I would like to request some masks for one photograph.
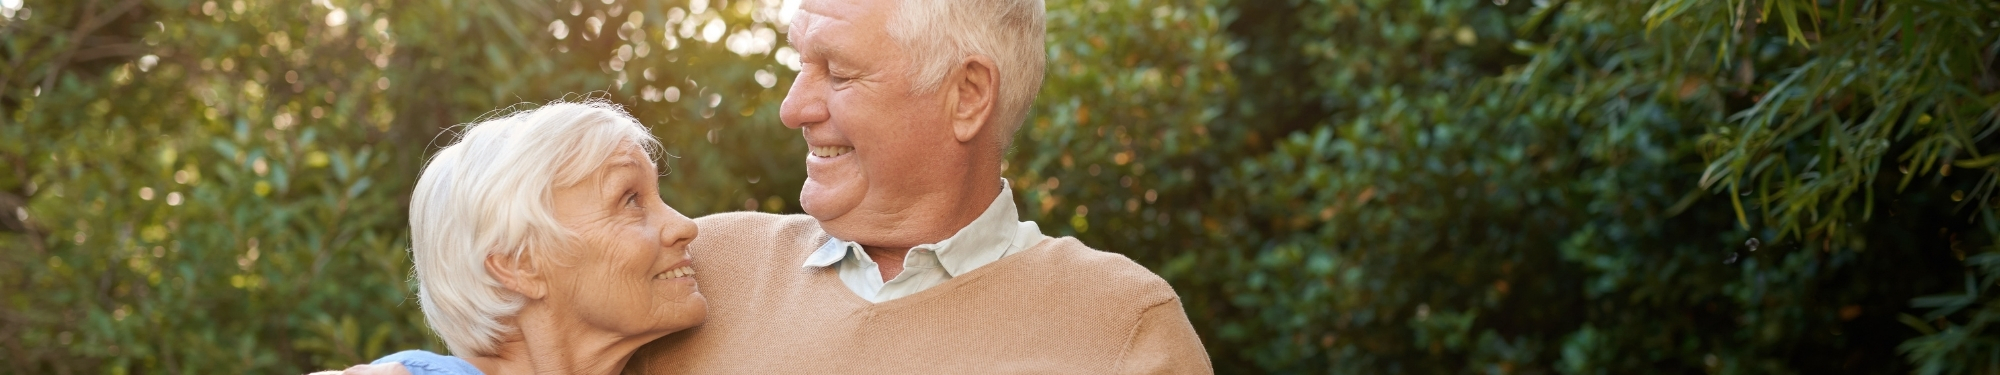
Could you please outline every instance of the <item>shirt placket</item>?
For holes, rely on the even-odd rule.
[[[936,273],[941,272],[941,264],[934,250],[922,247],[910,249],[904,260],[904,269],[896,278],[885,283],[878,293],[883,295],[906,296],[922,289],[929,284],[936,284],[931,280],[939,277]]]

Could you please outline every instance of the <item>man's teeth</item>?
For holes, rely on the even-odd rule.
[[[685,266],[679,268],[667,271],[656,275],[653,279],[669,279],[694,275],[695,273],[694,269],[690,266]]]
[[[854,147],[842,146],[817,146],[808,148],[812,155],[824,158],[836,157],[850,152],[854,150]]]

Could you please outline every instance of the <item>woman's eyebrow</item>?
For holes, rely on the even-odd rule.
[[[603,187],[607,189],[623,189],[625,184],[631,180],[630,173],[620,173],[628,169],[642,169],[639,163],[628,158],[612,162],[599,171],[596,178]]]
[[[638,167],[638,163],[628,158],[626,158],[621,160],[613,162],[605,168],[605,172],[612,172],[624,168]]]

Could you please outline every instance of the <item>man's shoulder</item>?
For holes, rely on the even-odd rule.
[[[818,229],[818,222],[808,215],[798,214],[785,215],[751,211],[735,211],[731,212],[716,213],[693,219],[703,230],[705,234],[712,227],[724,230],[748,230],[767,231],[800,230],[812,231]]]
[[[818,222],[808,215],[799,214],[785,215],[747,211],[739,211],[713,214],[694,219],[700,231],[695,241],[699,243],[706,239],[733,243],[771,241],[771,245],[783,245],[789,242],[811,242],[815,240],[822,240],[825,235]]]
[[[1090,285],[1090,289],[1100,290],[1107,293],[1137,296],[1156,303],[1178,298],[1171,285],[1151,270],[1120,253],[1099,250],[1084,244],[1072,237],[1052,237],[1037,245],[1048,265],[1062,269],[1062,273],[1080,285]]]
[[[756,258],[776,257],[764,261],[781,261],[796,257],[802,260],[805,254],[818,246],[826,237],[816,220],[807,215],[784,215],[756,212],[728,212],[709,215],[694,219],[700,231],[689,248],[699,257],[736,262],[757,262]]]

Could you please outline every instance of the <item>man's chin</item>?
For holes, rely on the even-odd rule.
[[[800,198],[801,208],[809,215],[824,224],[841,217],[854,210],[860,203],[860,194],[848,193],[837,187],[827,186],[809,178],[802,188]]]
[[[804,210],[806,214],[812,217],[817,221],[824,223],[831,221],[839,217],[841,215],[829,213],[823,210],[817,210],[810,208],[812,206],[806,205]]]

